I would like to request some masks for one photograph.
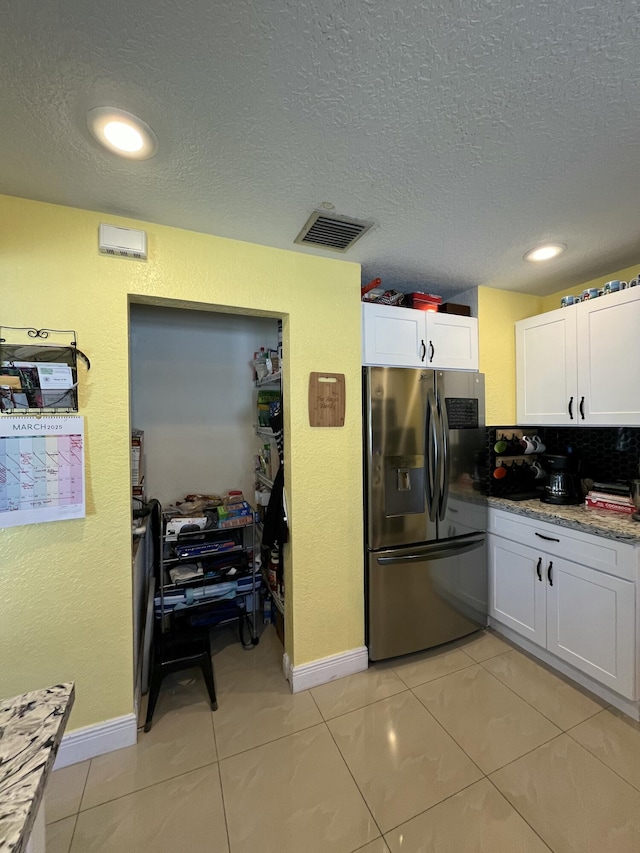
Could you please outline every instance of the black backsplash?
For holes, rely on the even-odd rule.
[[[509,435],[509,429],[521,429],[527,435],[539,435],[546,446],[546,453],[566,454],[568,450],[581,460],[581,477],[603,482],[624,482],[640,477],[640,428],[618,427],[512,427],[502,426],[486,428],[486,468],[483,479],[487,494],[496,494],[500,491],[498,482],[492,478],[492,472],[495,466],[495,455],[493,448],[497,438],[496,433]]]

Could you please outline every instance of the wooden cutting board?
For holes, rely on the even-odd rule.
[[[345,420],[345,374],[312,372],[309,377],[309,392],[308,396],[309,418],[310,425],[316,427],[343,427]]]

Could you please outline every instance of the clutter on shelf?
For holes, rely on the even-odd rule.
[[[187,495],[184,499],[164,508],[164,515],[167,526],[167,538],[177,538],[179,534],[200,530],[217,529],[225,529],[250,525],[253,521],[253,511],[249,503],[245,501],[242,491],[231,491],[224,497],[216,494],[208,495]]]
[[[442,304],[442,299],[440,295],[416,291],[409,293],[403,293],[393,289],[384,289],[381,278],[375,278],[361,288],[361,301],[424,310],[439,311]]]

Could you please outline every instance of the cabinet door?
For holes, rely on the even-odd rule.
[[[575,311],[577,318],[579,423],[598,425],[634,426],[640,424],[640,383],[636,375],[640,359],[640,288],[629,290],[595,299],[577,306]]]
[[[496,536],[489,533],[489,613],[492,617],[528,639],[544,647],[546,642],[546,579],[543,573],[545,556],[535,550]]]
[[[634,699],[635,645],[635,584],[562,559],[548,558],[546,571],[552,575],[545,585],[547,589],[547,648],[551,652],[620,694],[630,699]]]
[[[577,424],[577,366],[576,343],[576,312],[569,307],[520,321],[516,325],[516,376],[517,422],[524,425]]]
[[[476,318],[455,315],[441,314],[434,312],[425,312],[426,318],[426,342],[427,346],[426,363],[428,367],[444,369],[478,370],[478,322]]]
[[[426,351],[425,336],[425,312],[390,306],[362,303],[363,365],[402,366],[414,367],[423,365]]]

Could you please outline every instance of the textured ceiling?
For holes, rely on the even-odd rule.
[[[640,15],[637,2],[470,0],[227,0],[144,0],[112,2],[7,0],[0,29],[0,192],[144,219],[306,253],[292,242],[313,209],[329,201],[338,213],[374,221],[376,227],[343,256],[319,250],[315,253],[362,262],[364,280],[380,275],[386,287],[431,289],[446,296],[478,284],[545,294],[640,260]],[[86,111],[98,105],[117,106],[137,114],[155,129],[161,144],[157,155],[147,162],[128,162],[100,149],[86,130]],[[568,252],[545,266],[524,264],[522,253],[547,237],[568,244]]]

